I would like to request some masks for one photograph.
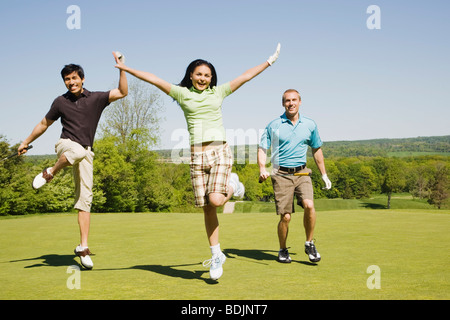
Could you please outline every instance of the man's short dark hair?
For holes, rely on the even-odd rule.
[[[65,65],[63,69],[61,71],[61,75],[63,79],[68,75],[74,72],[74,71],[77,72],[77,73],[81,79],[85,79],[83,78],[85,77],[83,68],[79,65],[73,64],[68,64],[70,65]]]

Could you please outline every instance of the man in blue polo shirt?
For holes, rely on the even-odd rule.
[[[289,89],[284,92],[282,102],[285,109],[285,113],[268,124],[262,136],[258,151],[258,163],[260,171],[260,181],[265,181],[270,175],[273,184],[276,208],[277,214],[281,216],[278,225],[278,235],[280,247],[277,261],[290,264],[291,260],[286,245],[289,224],[294,208],[293,199],[296,195],[298,204],[304,208],[304,225],[306,236],[305,251],[311,262],[318,262],[321,258],[313,242],[313,237],[316,218],[313,197],[313,189],[310,176],[297,176],[293,174],[298,172],[311,173],[311,169],[306,167],[306,157],[308,146],[312,148],[313,157],[325,184],[325,189],[331,189],[331,183],[327,176],[321,147],[322,143],[315,122],[299,113],[299,107],[301,103],[301,98],[297,90]],[[267,150],[272,148],[271,160],[273,167],[272,175],[267,172],[265,167]]]

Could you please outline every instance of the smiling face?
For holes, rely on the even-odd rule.
[[[298,118],[298,113],[301,102],[298,92],[294,91],[288,91],[284,93],[283,98],[283,105],[285,109],[286,117],[292,120],[297,120]]]
[[[204,65],[201,65],[196,67],[192,73],[190,74],[190,78],[195,89],[202,91],[208,88],[211,82],[212,78],[212,74],[211,70],[208,66]]]
[[[76,96],[78,96],[83,92],[83,88],[84,78],[82,80],[79,75],[76,71],[73,72],[63,77],[66,86],[69,91],[70,92]]]

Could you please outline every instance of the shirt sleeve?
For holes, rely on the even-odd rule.
[[[264,131],[261,137],[261,138],[260,142],[259,147],[264,149],[267,150],[270,148],[271,144],[271,136],[269,133],[269,126],[267,126]]]
[[[179,103],[181,102],[182,98],[182,90],[183,88],[179,86],[172,84],[171,87],[169,94],[170,98],[171,97]]]
[[[104,106],[105,107],[107,107],[110,103],[109,99],[110,93],[110,91],[104,91],[106,92],[101,92],[100,96],[101,102]]]
[[[60,99],[59,97],[55,99],[52,104],[49,111],[48,112],[45,116],[46,119],[54,121],[58,120],[61,115],[59,109],[59,105],[58,100]]]
[[[318,129],[317,125],[313,124],[315,125],[313,131],[312,130],[311,135],[310,144],[309,142],[310,147],[316,149],[322,146],[323,143],[319,135]]]
[[[230,85],[230,82],[228,82],[216,87],[216,91],[223,99],[232,93]]]

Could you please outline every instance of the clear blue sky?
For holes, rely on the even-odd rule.
[[[45,115],[55,97],[67,91],[58,73],[67,62],[81,64],[86,72],[85,88],[97,91],[110,89],[117,84],[118,75],[111,52],[116,49],[124,53],[129,66],[154,73],[172,83],[180,82],[188,63],[197,58],[208,59],[217,69],[219,84],[232,79],[251,67],[263,62],[273,53],[279,41],[282,45],[280,57],[274,65],[226,99],[223,104],[224,126],[232,132],[229,143],[237,144],[233,132],[257,132],[282,113],[281,95],[286,88],[295,88],[300,91],[303,101],[300,112],[317,122],[322,141],[450,135],[450,43],[448,39],[450,28],[450,2],[445,0],[418,1],[384,0],[303,1],[299,0],[157,1],[105,1],[57,0],[51,1],[8,1],[0,10],[0,36],[2,65],[0,83],[1,110],[0,133],[12,144],[22,141]],[[171,99],[163,95],[165,109],[160,148],[180,147],[180,138],[174,141],[173,134],[186,129],[183,113]],[[61,131],[59,120],[36,142],[30,154],[51,154]],[[65,22],[71,15],[65,12],[72,3],[81,9],[81,30],[69,30]],[[371,4],[381,8],[381,29],[369,30],[365,24],[370,15],[366,11]]]

